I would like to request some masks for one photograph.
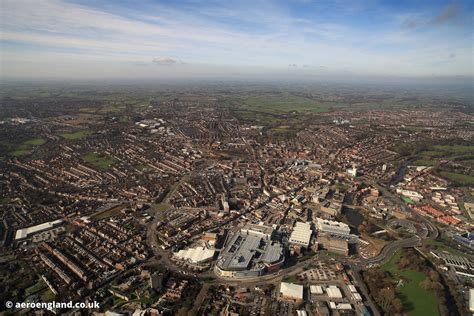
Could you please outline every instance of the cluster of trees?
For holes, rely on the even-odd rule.
[[[366,282],[370,292],[372,294],[375,301],[385,315],[396,315],[400,314],[403,310],[403,304],[400,298],[396,297],[395,286],[396,286],[394,281],[389,273],[379,268],[374,268],[364,272],[364,278]]]
[[[407,250],[397,263],[400,270],[413,270],[425,274],[427,277],[418,285],[422,288],[429,291],[433,291],[436,295],[439,303],[438,307],[441,315],[459,315],[458,308],[459,304],[451,294],[448,286],[442,276],[432,267],[431,263],[413,250]],[[363,275],[370,292],[384,315],[398,315],[403,313],[403,302],[396,296],[396,282],[390,273],[379,268],[368,269]]]

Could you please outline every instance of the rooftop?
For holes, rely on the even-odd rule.
[[[281,296],[295,299],[302,300],[303,298],[303,286],[301,285],[291,283],[281,282],[280,288],[280,292]]]

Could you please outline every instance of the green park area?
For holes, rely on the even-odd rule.
[[[2,146],[6,147],[9,155],[17,157],[27,155],[31,153],[34,148],[42,145],[46,143],[46,140],[42,138],[34,138],[22,142],[22,143],[17,144],[17,145],[4,142],[3,141]]]
[[[115,159],[105,155],[99,154],[95,152],[90,152],[82,156],[82,160],[87,164],[93,167],[103,170],[109,169],[115,162]]]
[[[408,204],[415,205],[415,202],[411,199],[407,197],[402,196],[401,198],[402,198],[404,202]]]
[[[423,289],[419,284],[427,278],[426,274],[410,269],[400,269],[398,265],[400,258],[404,255],[404,251],[398,251],[387,263],[382,266],[382,269],[390,273],[396,281],[401,280],[397,289],[397,296],[402,300],[403,306],[410,316],[439,315],[437,298],[434,292]]]
[[[68,140],[75,140],[82,139],[92,134],[90,131],[84,130],[83,131],[79,131],[75,132],[67,133],[60,134],[60,136]]]

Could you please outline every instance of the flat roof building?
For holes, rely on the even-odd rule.
[[[326,290],[327,293],[329,298],[335,298],[340,299],[342,298],[342,294],[340,290],[337,286],[333,285],[329,286],[328,286]]]
[[[470,312],[474,312],[474,288],[469,290],[469,310]]]
[[[280,297],[283,299],[287,299],[297,301],[302,301],[303,299],[303,286],[301,285],[291,283],[281,282],[280,287]]]
[[[210,249],[203,246],[199,246],[201,247],[190,248],[183,250],[181,250],[173,255],[180,260],[190,261],[188,262],[195,263],[201,263],[212,259],[213,258],[215,253],[215,249]]]
[[[311,223],[296,222],[296,223],[290,236],[289,242],[292,244],[298,245],[304,247],[309,247],[310,241],[312,234]]]
[[[328,233],[332,234],[345,235],[349,236],[350,234],[350,229],[348,225],[344,223],[335,221],[327,220],[321,218],[317,218],[317,221],[316,226],[319,233]]]
[[[62,223],[63,222],[62,218],[57,220],[48,222],[33,226],[28,227],[26,228],[20,229],[16,231],[15,240],[19,240],[27,238],[30,235],[39,232],[51,229],[58,225]]]
[[[315,285],[311,285],[310,288],[310,293],[316,295],[321,295],[323,294],[323,290],[322,286]]]
[[[224,249],[220,254],[214,270],[218,276],[232,278],[243,278],[256,277],[262,275],[267,271],[271,271],[279,268],[284,263],[284,252],[282,244],[277,241],[270,240],[274,230],[268,227],[255,225],[252,227],[247,226],[231,235]]]

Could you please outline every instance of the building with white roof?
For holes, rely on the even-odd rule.
[[[419,193],[415,191],[399,189],[398,189],[395,191],[399,194],[409,198],[413,200],[414,201],[419,201],[423,199],[425,197]]]
[[[320,218],[315,219],[317,220],[316,226],[318,230],[319,233],[338,234],[336,235],[349,236],[350,234],[350,229],[348,225],[344,223],[335,221],[327,220]]]
[[[469,310],[470,312],[474,312],[474,288],[469,290]]]
[[[316,295],[321,295],[323,294],[323,290],[322,286],[315,285],[311,285],[310,288],[310,293]]]
[[[205,262],[212,259],[215,253],[215,249],[209,249],[203,246],[199,246],[201,247],[189,248],[184,250],[180,250],[180,251],[174,254],[174,256],[178,259],[187,261],[193,263],[200,263]]]
[[[352,310],[352,305],[348,303],[340,303],[338,304],[337,304],[336,308],[339,310]]]
[[[285,299],[297,301],[302,301],[303,299],[303,286],[301,285],[291,283],[281,282],[280,287],[280,298]]]
[[[358,302],[362,301],[362,299],[361,295],[357,292],[356,293],[352,293],[353,299]]]
[[[291,234],[289,241],[289,243],[296,245],[298,245],[304,247],[309,247],[311,236],[312,234],[311,223],[296,222],[296,223]]]
[[[19,240],[27,238],[29,235],[43,231],[51,229],[58,225],[62,223],[63,222],[62,218],[54,221],[48,222],[33,226],[21,229],[16,230],[15,240]]]
[[[333,285],[326,287],[326,291],[327,293],[329,298],[333,298],[340,299],[342,298],[342,294],[340,290],[337,286]]]

